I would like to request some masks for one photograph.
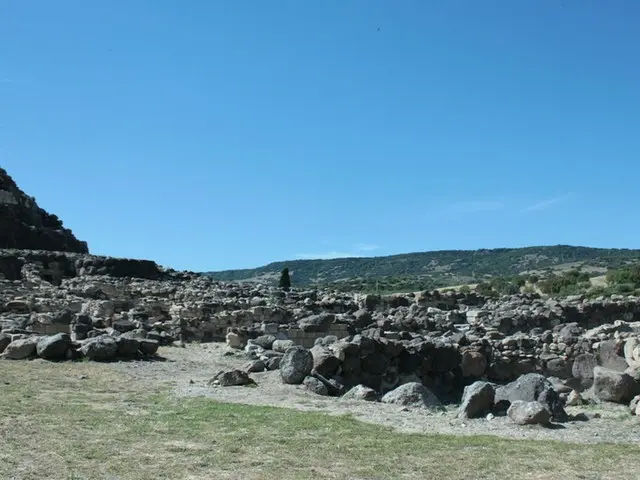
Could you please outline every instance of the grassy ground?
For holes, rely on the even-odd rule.
[[[399,434],[382,427],[360,423],[349,417],[336,417],[274,408],[221,404],[203,399],[175,399],[163,392],[162,387],[152,388],[116,371],[113,366],[89,363],[53,364],[41,361],[19,362],[1,361],[0,366],[0,479],[177,479],[216,478],[268,479],[321,478],[341,479],[452,478],[592,479],[599,478],[640,478],[640,447],[631,445],[576,445],[561,443],[503,440],[492,437],[459,437]]]

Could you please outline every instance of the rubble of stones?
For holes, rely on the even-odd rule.
[[[277,288],[248,283],[232,284],[218,282],[199,274],[163,269],[151,261],[107,258],[84,254],[20,250],[0,250],[0,356],[6,359],[44,358],[52,361],[85,358],[98,361],[156,358],[159,345],[226,340],[231,350],[248,357],[245,369],[219,372],[211,381],[212,385],[255,385],[258,372],[278,370],[283,382],[342,399],[378,401],[442,412],[443,404],[460,403],[460,418],[506,414],[517,424],[572,421],[563,408],[590,400],[626,403],[636,413],[640,396],[640,298],[615,297],[590,300],[578,296],[557,301],[526,294],[491,300],[474,294],[428,292],[382,296],[308,290],[281,291]],[[315,338],[314,345],[304,349],[298,339]],[[333,331],[346,332],[340,337]]]

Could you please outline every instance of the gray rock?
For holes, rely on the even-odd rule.
[[[267,360],[266,365],[266,369],[270,371],[278,370],[280,368],[280,364],[282,357],[272,357]]]
[[[316,378],[311,376],[306,376],[303,381],[303,384],[307,390],[319,395],[326,396],[329,394],[327,386],[323,382]]]
[[[251,340],[252,343],[261,347],[266,350],[271,350],[273,345],[277,338],[273,335],[263,335]]]
[[[154,356],[159,348],[159,342],[156,340],[148,339],[140,340],[140,349],[145,355],[150,356]]]
[[[503,407],[516,401],[533,402],[537,401],[543,405],[549,412],[553,420],[560,422],[567,422],[568,416],[564,409],[562,400],[549,381],[542,375],[534,373],[530,373],[521,376],[516,380],[504,386],[497,388],[495,394],[495,404]]]
[[[636,382],[640,383],[640,367],[629,367],[625,370],[625,374],[626,373],[632,377]]]
[[[335,315],[327,313],[322,313],[320,314],[314,315],[301,319],[298,323],[299,328],[305,332],[317,332],[321,333],[328,332],[331,324],[335,321]]]
[[[352,323],[356,328],[361,329],[365,328],[370,325],[373,321],[371,313],[365,309],[360,309],[354,313],[355,320]]]
[[[570,323],[561,328],[558,334],[558,340],[563,343],[568,344],[572,344],[576,342],[584,332],[584,329],[574,322],[575,323]]]
[[[112,328],[117,331],[123,333],[125,333],[136,329],[136,325],[131,321],[126,319],[119,319],[121,320],[117,320],[112,323]]]
[[[480,352],[470,350],[463,352],[461,359],[461,368],[463,377],[482,377],[487,369],[487,361],[485,356]]]
[[[284,383],[291,384],[301,384],[304,380],[312,371],[314,362],[312,353],[308,350],[298,346],[290,348],[286,351],[280,362],[280,374]]]
[[[3,358],[13,360],[21,360],[35,356],[38,342],[40,337],[33,336],[12,341],[5,349],[2,355]]]
[[[435,394],[426,387],[420,383],[412,382],[400,386],[384,395],[381,401],[384,403],[415,407],[420,408],[425,408],[431,410],[442,410],[442,404]]]
[[[547,360],[545,367],[546,371],[545,372],[546,376],[552,377],[556,377],[562,379],[566,379],[571,378],[572,374],[572,362],[568,362],[563,358],[560,357]]]
[[[116,340],[109,336],[103,335],[83,342],[80,348],[80,352],[86,359],[97,361],[106,361],[114,359],[116,357],[118,350],[118,345]]]
[[[637,410],[640,403],[640,395],[636,395],[631,401],[629,405],[630,410],[632,415],[636,415]]]
[[[458,418],[476,418],[484,416],[492,409],[495,397],[495,390],[493,384],[486,382],[478,381],[465,387],[463,393],[462,401],[457,414]]]
[[[280,353],[284,353],[290,348],[295,346],[295,343],[291,340],[276,339],[273,343],[271,348],[275,351]]]
[[[218,385],[223,387],[234,386],[242,386],[255,384],[255,381],[249,376],[247,372],[235,369],[234,370],[224,371],[219,372],[209,381],[209,385]]]
[[[573,390],[568,394],[566,402],[567,407],[568,406],[577,406],[581,405],[585,403],[583,398],[580,393],[574,390]]]
[[[125,335],[116,338],[118,348],[117,351],[117,357],[124,358],[129,358],[133,357],[137,354],[140,349],[140,340]]]
[[[71,347],[71,338],[69,334],[65,333],[58,333],[58,334],[41,338],[37,344],[36,351],[38,356],[44,359],[51,360],[58,360],[65,359],[67,350]]]
[[[0,354],[2,354],[5,350],[7,346],[11,343],[11,336],[5,333],[0,333]]]
[[[459,351],[455,346],[442,343],[436,343],[432,359],[432,367],[435,372],[440,373],[446,373],[452,371],[461,365],[461,355]]]
[[[547,424],[550,422],[550,412],[540,403],[535,401],[531,402],[517,400],[512,402],[507,412],[507,414],[512,421],[518,425]]]
[[[594,377],[593,390],[595,395],[601,400],[613,402],[629,402],[633,397],[639,393],[638,389],[638,385],[631,376],[625,373],[607,369],[603,367],[598,366],[594,368]]]
[[[390,362],[389,358],[380,352],[375,351],[363,356],[361,359],[361,368],[363,372],[375,375],[380,375],[384,374],[387,370],[389,366]]]
[[[377,395],[376,391],[370,388],[360,384],[355,386],[346,392],[341,398],[345,400],[373,401],[377,401]]]
[[[337,371],[341,363],[338,358],[334,355],[332,351],[327,348],[320,345],[316,345],[311,350],[313,358],[313,369],[321,375],[325,377],[332,377]]]
[[[581,388],[586,389],[590,388],[593,384],[594,373],[594,369],[598,364],[596,356],[589,353],[585,353],[577,356],[574,360],[572,368],[572,374],[574,378],[578,380]]]
[[[328,336],[317,338],[315,341],[315,345],[319,345],[321,346],[328,347],[328,346],[338,342],[339,340],[337,336],[333,335],[328,335]]]
[[[256,360],[251,362],[250,362],[243,367],[243,370],[247,372],[248,373],[256,373],[263,372],[266,368],[265,362],[261,360]]]
[[[623,373],[629,366],[624,356],[624,343],[614,340],[600,342],[598,350],[599,365],[605,368]]]

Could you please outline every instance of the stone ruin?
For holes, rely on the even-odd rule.
[[[64,227],[62,221],[55,215],[47,212],[38,206],[34,198],[26,195],[17,185],[4,169],[0,168],[0,248],[15,248],[88,253],[88,247],[86,243],[77,239],[70,230]]]
[[[567,420],[563,405],[582,401],[580,392],[590,389],[602,400],[637,404],[640,381],[640,298],[620,296],[590,300],[578,296],[555,301],[531,294],[489,299],[476,294],[427,292],[381,296],[310,290],[282,291],[274,287],[216,282],[203,275],[161,268],[152,261],[109,258],[78,253],[0,249],[0,356],[16,360],[39,356],[49,360],[74,360],[82,357],[98,361],[156,358],[158,346],[194,342],[226,341],[231,349],[251,359],[243,371],[222,372],[211,381],[217,385],[239,385],[253,382],[249,374],[265,370],[279,370],[284,383],[302,385],[319,394],[439,408],[443,402],[461,403],[461,415],[469,417],[508,410],[516,423],[541,423]]]

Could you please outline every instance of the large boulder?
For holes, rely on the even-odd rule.
[[[146,338],[139,341],[140,343],[140,351],[144,354],[148,356],[153,356],[156,354],[159,347],[159,342],[156,340]]]
[[[117,356],[121,358],[130,358],[135,356],[138,352],[140,348],[140,340],[131,336],[127,335],[123,335],[116,338],[117,344]]]
[[[39,337],[32,336],[26,338],[14,340],[6,347],[2,355],[3,358],[13,360],[21,360],[35,356]]]
[[[234,369],[235,370],[222,371],[218,372],[213,378],[209,380],[209,385],[216,385],[224,387],[233,386],[242,386],[255,384],[255,381],[245,371]]]
[[[594,368],[594,375],[593,390],[595,395],[601,400],[613,402],[629,402],[636,394],[640,393],[638,390],[638,384],[631,376],[626,373],[608,369],[598,366]]]
[[[252,340],[251,339],[251,343],[257,345],[266,350],[271,350],[276,338],[274,335],[270,335],[268,334],[266,335],[262,335]]]
[[[358,329],[363,329],[369,326],[373,321],[371,313],[366,309],[363,308],[355,312],[354,315],[355,319],[351,324]]]
[[[632,368],[640,368],[640,340],[636,337],[629,337],[625,342],[623,350],[626,362]]]
[[[11,336],[5,333],[0,333],[0,354],[2,354],[6,348],[12,341]]]
[[[243,366],[243,370],[248,373],[257,373],[262,372],[266,370],[266,365],[264,361],[259,359],[249,362]]]
[[[327,387],[323,382],[317,378],[310,376],[306,376],[302,383],[306,389],[318,395],[326,396],[330,394]]]
[[[277,339],[273,342],[272,347],[273,351],[281,353],[285,353],[288,349],[295,346],[295,344],[292,340],[288,339]]]
[[[562,400],[550,382],[542,374],[530,373],[521,376],[516,380],[504,386],[497,388],[495,394],[495,404],[504,407],[511,404],[516,401],[533,402],[539,402],[547,409],[552,419],[559,422],[567,422],[568,416],[564,409]]]
[[[241,349],[245,347],[248,341],[247,337],[241,334],[236,332],[231,331],[226,334],[226,341],[227,345],[231,348],[237,349]]]
[[[411,382],[400,386],[384,395],[381,400],[384,403],[421,408],[425,408],[431,410],[442,410],[442,404],[435,394],[426,387],[420,383],[415,382]]]
[[[103,334],[102,336],[96,337],[83,342],[80,348],[80,352],[86,359],[97,361],[108,361],[113,359],[116,357],[118,350],[118,342],[113,338]]]
[[[544,405],[536,401],[529,402],[517,400],[512,402],[507,412],[507,414],[512,421],[519,425],[548,424],[550,420],[550,413]]]
[[[320,314],[314,315],[301,319],[298,323],[299,328],[305,332],[314,332],[321,333],[328,332],[331,324],[335,321],[335,315],[327,313],[322,313]]]
[[[345,400],[372,401],[376,401],[378,396],[375,390],[360,384],[355,386],[346,392],[341,398]]]
[[[481,352],[470,350],[462,353],[461,362],[461,368],[463,377],[473,377],[478,378],[483,376],[487,368],[487,361],[485,356]]]
[[[126,319],[119,319],[112,322],[112,327],[116,332],[124,333],[132,331],[136,329],[135,323],[130,320]]]
[[[390,364],[389,358],[382,353],[377,351],[375,351],[365,355],[361,359],[361,368],[363,372],[374,375],[381,375],[385,373]]]
[[[566,379],[571,378],[572,374],[572,362],[570,362],[561,357],[557,357],[548,359],[545,363],[545,375],[551,377],[556,377],[562,379]]]
[[[455,346],[442,343],[436,343],[435,346],[432,359],[432,369],[437,373],[446,373],[452,371],[460,366],[462,357],[459,351]]]
[[[314,363],[313,355],[310,351],[302,347],[297,346],[287,350],[280,361],[280,374],[284,383],[291,384],[301,384],[304,380],[312,371]]]
[[[603,368],[620,372],[624,372],[629,366],[624,355],[624,343],[616,340],[601,341],[598,350],[599,363]]]
[[[325,377],[332,377],[337,371],[340,366],[340,360],[327,348],[320,345],[316,345],[311,350],[313,358],[313,368],[316,372]]]
[[[495,390],[493,384],[486,382],[478,381],[465,387],[463,393],[462,402],[458,412],[458,418],[477,418],[489,413],[493,406],[495,395]]]
[[[58,334],[41,338],[37,344],[36,351],[38,356],[44,359],[51,360],[56,360],[65,359],[67,350],[71,347],[71,338],[69,334],[65,333],[58,333]]]
[[[593,383],[594,373],[593,375],[594,369],[598,364],[596,356],[590,353],[585,353],[577,356],[574,360],[572,368],[572,376],[578,381],[580,388],[587,389],[591,387]]]

